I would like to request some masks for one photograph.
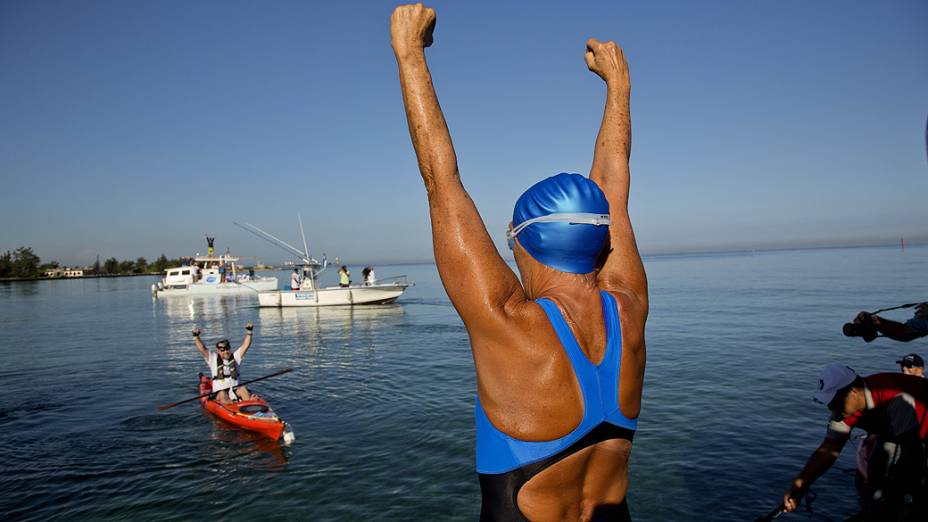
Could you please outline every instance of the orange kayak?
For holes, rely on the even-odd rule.
[[[240,401],[229,404],[223,404],[208,397],[201,397],[200,402],[202,407],[216,416],[229,423],[244,429],[260,433],[275,440],[282,439],[285,444],[289,444],[295,438],[289,425],[277,416],[266,401],[252,393],[252,399]],[[212,390],[212,382],[207,376],[200,374],[199,390],[201,395],[209,394]]]

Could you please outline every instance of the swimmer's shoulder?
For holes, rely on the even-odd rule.
[[[524,292],[514,292],[512,296],[504,302],[491,313],[484,315],[481,319],[480,324],[473,328],[468,328],[468,332],[473,342],[480,344],[502,345],[509,346],[521,345],[533,338],[553,334],[553,330],[545,312],[541,305],[525,296]]]

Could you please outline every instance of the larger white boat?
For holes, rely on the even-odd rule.
[[[152,295],[157,298],[172,296],[194,296],[254,294],[264,291],[277,290],[279,280],[275,277],[256,276],[253,271],[242,273],[238,270],[238,257],[227,254],[216,256],[211,253],[205,256],[197,256],[189,260],[189,264],[166,269],[161,281],[152,285]]]
[[[383,279],[376,283],[333,287],[319,287],[318,275],[327,268],[328,264],[324,255],[322,264],[309,256],[304,234],[303,241],[305,246],[303,251],[248,223],[234,223],[242,228],[298,256],[302,264],[300,289],[264,291],[258,293],[259,306],[264,307],[308,307],[389,304],[397,300],[414,283],[407,281],[406,276],[399,276]],[[303,232],[302,220],[300,220],[301,235]]]
[[[352,285],[345,287],[327,287],[319,288],[316,273],[306,272],[299,290],[279,290],[262,292],[258,293],[259,305],[263,307],[289,307],[296,306],[309,307],[389,304],[396,301],[412,283],[408,282],[405,276],[399,276],[385,281],[367,285]]]

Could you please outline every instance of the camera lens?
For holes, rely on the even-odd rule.
[[[845,323],[842,329],[844,335],[849,337],[858,336],[862,335],[858,331],[858,325],[851,323]]]

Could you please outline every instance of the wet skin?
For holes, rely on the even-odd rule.
[[[409,129],[428,198],[436,262],[444,286],[468,332],[477,375],[478,393],[489,420],[504,434],[527,441],[555,440],[576,429],[583,415],[582,395],[570,362],[542,308],[533,300],[544,297],[556,303],[588,359],[597,364],[605,354],[606,334],[599,291],[605,290],[617,299],[622,331],[622,355],[618,399],[622,413],[629,418],[638,417],[645,362],[644,328],[648,309],[647,281],[627,212],[629,180],[628,161],[631,146],[628,68],[621,50],[615,43],[588,40],[584,58],[588,68],[606,83],[606,101],[602,125],[595,144],[590,178],[603,190],[609,203],[612,223],[609,229],[610,250],[600,270],[582,275],[559,272],[536,261],[515,241],[514,252],[519,278],[500,256],[460,178],[454,148],[432,84],[424,49],[432,44],[435,12],[419,4],[398,7],[391,18],[391,40],[396,59]],[[627,488],[627,463],[632,443],[622,440],[608,440],[582,450],[536,475],[519,491],[518,507],[529,520],[588,519],[597,505],[621,503]]]

